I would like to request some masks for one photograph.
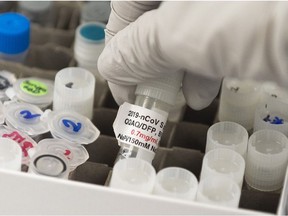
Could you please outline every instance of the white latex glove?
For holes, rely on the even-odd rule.
[[[163,2],[158,9],[146,12],[116,34],[107,44],[98,61],[98,68],[103,77],[109,81],[109,85],[116,101],[119,105],[125,101],[133,102],[135,85],[141,82],[163,76],[168,73],[174,73],[183,68],[186,72],[183,82],[183,92],[189,106],[195,109],[201,109],[209,105],[218,92],[222,77],[227,76],[232,76],[240,78],[246,78],[275,81],[287,88],[288,81],[287,40],[287,28],[286,21],[288,17],[288,2],[249,2]]]

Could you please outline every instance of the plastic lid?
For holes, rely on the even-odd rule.
[[[22,150],[22,164],[24,164],[28,165],[30,161],[30,157],[28,153],[29,150],[34,149],[37,145],[37,143],[30,137],[27,134],[23,133],[22,132],[15,129],[10,128],[4,125],[0,126],[0,137],[3,137],[11,139],[18,143]]]
[[[17,129],[26,133],[31,136],[45,133],[49,131],[48,127],[47,122],[43,121],[41,117],[43,113],[43,111],[38,107],[34,105],[25,103],[13,102],[5,102],[4,105],[4,112],[6,119],[5,118],[6,123]]]
[[[69,161],[70,169],[70,171],[74,170],[76,167],[84,163],[89,157],[89,155],[86,149],[81,145],[76,145],[73,143],[67,142],[66,140],[60,139],[55,139],[51,138],[53,139],[44,139],[39,142],[37,146],[37,151],[39,150],[43,152],[50,152],[56,154],[64,155]]]
[[[47,114],[46,118],[48,119],[48,126],[50,131],[54,138],[61,138],[73,143],[80,144],[89,144],[93,142],[97,139],[100,134],[100,132],[93,124],[88,118],[78,113],[71,111],[54,111]]]
[[[17,99],[24,102],[34,104],[36,105],[41,104],[48,104],[52,103],[53,97],[54,87],[54,83],[50,80],[33,77],[28,77],[30,78],[22,78],[17,80],[13,87]]]
[[[135,158],[129,158],[118,161],[114,166],[110,183],[110,187],[115,188],[138,192],[147,194],[152,193],[153,188],[156,177],[156,172],[153,166],[149,163],[143,160]]]
[[[30,21],[24,16],[18,13],[9,12],[7,13],[0,14],[0,52],[7,54],[18,54],[23,52],[28,49],[30,42]]]
[[[268,129],[264,129],[253,133],[249,139],[247,156],[246,160],[245,179],[249,186],[258,190],[265,191],[275,191],[281,188],[283,185],[284,178],[288,160],[288,140],[286,136],[282,133],[277,131]]]
[[[81,22],[85,22],[96,21],[100,22],[107,23],[110,15],[111,10],[110,6],[110,2],[106,1],[97,1],[93,2],[93,1],[84,4],[81,11]]]
[[[21,167],[22,153],[20,146],[14,141],[10,139],[1,137],[0,140],[0,168],[5,169],[13,170],[17,171],[21,171]]]
[[[217,205],[237,208],[239,204],[240,199],[241,191],[237,183],[232,179],[227,177],[220,176],[216,176],[212,178],[214,179],[207,178],[202,181],[202,179],[200,182],[198,188],[196,200],[199,202],[208,203]]]
[[[206,147],[206,153],[213,149],[220,148],[225,148],[232,149],[240,154],[245,158],[246,156],[247,147],[248,143],[248,133],[246,129],[244,127],[237,123],[233,122],[218,122],[209,127],[207,134]]]
[[[250,80],[241,80],[229,78],[224,78],[221,90],[221,94],[219,108],[219,121],[230,121],[238,123],[245,127],[248,130],[252,129],[253,127],[255,109],[259,102],[261,97],[260,88],[260,83]]]
[[[106,25],[102,23],[98,22],[89,22],[82,24],[76,28],[76,39],[79,40],[80,40],[86,43],[95,44],[100,43],[104,43],[105,39],[105,33],[104,31],[106,27]]]
[[[147,81],[148,82],[138,84],[135,93],[137,95],[143,95],[160,100],[171,105],[173,105],[176,103],[176,99],[181,86],[183,77],[183,73],[179,71],[172,74],[168,74],[158,79],[155,79]]]
[[[19,6],[21,10],[25,10],[31,12],[42,12],[48,10],[49,10],[52,5],[52,2],[50,1],[18,1],[18,6]]]
[[[233,150],[229,149],[220,148],[218,149],[214,149],[205,154],[203,160],[201,172],[201,178],[200,176],[201,181],[206,178],[213,179],[215,175],[220,175],[226,177],[234,179],[238,184],[241,189],[242,187],[243,180],[245,168],[245,160],[240,154]]]
[[[159,171],[156,176],[155,186],[154,187],[153,194],[184,199],[191,200],[195,200],[196,195],[198,186],[198,181],[194,174],[188,170],[182,168],[176,167],[168,167]]]
[[[41,152],[37,154],[36,154],[32,157],[28,172],[31,173],[43,175],[52,177],[63,178],[68,178],[69,172],[69,164],[65,157],[61,157],[60,155],[56,155],[51,153],[47,153]]]
[[[93,74],[87,70],[82,68],[74,67],[69,67],[63,69],[56,74],[53,98],[53,111],[64,110],[75,111],[91,119],[92,119],[93,113],[94,96],[95,88],[95,78]]]

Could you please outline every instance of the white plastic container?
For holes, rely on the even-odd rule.
[[[152,193],[156,177],[156,172],[153,166],[149,163],[143,160],[135,158],[129,158],[118,161],[114,166],[110,183],[110,187],[125,190],[148,194]]]
[[[93,115],[94,96],[95,86],[95,78],[92,73],[85,69],[76,67],[69,67],[61,70],[56,74],[55,81],[55,85],[53,97],[53,110],[56,111],[66,111],[64,110],[74,111],[85,116],[90,119],[92,119]]]
[[[3,169],[7,169],[17,171],[21,171],[22,152],[21,148],[18,144],[18,143],[10,139],[1,137],[0,140],[0,168]]]
[[[241,193],[239,186],[233,179],[221,176],[216,176],[212,179],[208,178],[204,178],[206,179],[200,181],[197,193],[197,196],[196,201],[220,206],[224,206],[228,207],[237,208],[239,204]]]
[[[256,82],[249,80],[241,80],[229,78],[224,78],[222,85],[220,101],[219,110],[219,121],[231,121],[240,124],[248,130],[253,129],[254,115],[255,110],[260,98],[260,84]]]
[[[245,168],[245,161],[241,155],[235,151],[234,151],[230,149],[218,148],[219,149],[214,149],[205,154],[204,157],[202,164],[201,175],[200,177],[201,181],[206,178],[212,180],[215,176],[219,175],[225,177],[231,178],[232,179],[237,183],[241,189],[242,187],[243,180]]]
[[[288,161],[288,140],[286,136],[282,133],[274,130],[264,129],[265,130],[260,130],[252,134],[253,135],[249,138],[247,158],[246,161],[245,179],[248,185],[252,188],[262,191],[276,191],[282,187],[283,183]]]
[[[213,124],[208,130],[207,134],[206,147],[206,153],[213,149],[220,148],[227,148],[232,149],[241,154],[245,159],[246,155],[248,140],[248,133],[246,129],[244,127],[237,123],[233,122],[220,122]]]
[[[159,171],[156,176],[156,179],[153,191],[153,194],[167,197],[171,197],[191,201],[195,200],[198,187],[198,181],[194,174],[192,173],[188,170],[178,167],[168,167]]]
[[[90,71],[95,75],[97,80],[104,82],[103,77],[99,73],[98,69],[97,64],[98,59],[105,46],[105,35],[104,30],[107,26],[105,24],[98,22],[88,22],[84,23],[77,27],[75,35],[74,54],[75,58],[77,61],[79,67],[84,68]]]

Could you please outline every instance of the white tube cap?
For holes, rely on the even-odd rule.
[[[188,170],[178,167],[169,167],[161,170],[157,173],[153,193],[154,194],[162,196],[171,197],[188,200],[195,200],[198,187],[198,181],[194,174]]]
[[[21,148],[18,143],[10,139],[1,137],[0,140],[0,168],[2,169],[6,169],[18,171],[21,171],[22,152]]]
[[[55,85],[53,98],[53,111],[62,111],[66,110],[78,112],[80,114],[85,116],[90,119],[92,119],[93,113],[94,96],[95,88],[95,78],[93,74],[87,70],[82,68],[74,67],[69,67],[61,70],[56,74],[55,81]]]
[[[152,192],[156,176],[156,172],[153,166],[149,163],[143,160],[135,158],[129,158],[123,159],[118,161],[114,166],[110,183],[110,187],[115,188],[142,193],[150,194]]]

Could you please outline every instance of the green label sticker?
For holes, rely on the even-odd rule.
[[[35,96],[42,96],[47,94],[48,93],[48,89],[47,85],[41,82],[34,80],[24,80],[20,85],[21,90],[26,93]]]

